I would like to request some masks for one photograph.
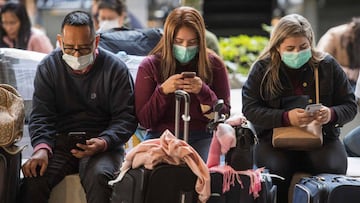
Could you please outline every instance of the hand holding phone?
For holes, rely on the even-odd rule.
[[[183,72],[180,74],[184,77],[182,78],[194,78],[196,76],[196,72]]]
[[[310,113],[314,113],[320,110],[322,106],[321,104],[310,104],[306,106],[305,111]]]
[[[69,141],[70,147],[70,149],[72,149],[83,150],[75,145],[78,143],[86,145],[86,141],[87,137],[86,136],[86,132],[69,132],[68,134],[70,142]]]

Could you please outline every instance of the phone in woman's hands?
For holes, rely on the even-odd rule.
[[[305,111],[309,113],[313,113],[311,114],[315,113],[321,109],[322,105],[320,104],[310,104],[305,107]]]
[[[184,77],[182,78],[194,78],[196,76],[196,72],[183,72],[180,74]]]

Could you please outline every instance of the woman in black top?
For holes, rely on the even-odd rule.
[[[316,50],[314,46],[314,35],[310,24],[303,16],[292,14],[282,18],[274,28],[268,45],[255,63],[242,90],[243,102],[243,113],[255,126],[260,142],[257,146],[255,152],[255,159],[257,166],[269,168],[270,172],[284,177],[286,180],[273,180],[278,187],[278,203],[288,203],[288,191],[292,175],[298,171],[314,174],[323,173],[331,173],[346,174],[347,160],[346,153],[342,144],[338,137],[340,133],[339,127],[352,120],[357,112],[354,94],[344,72],[334,58]],[[272,130],[277,127],[294,126],[305,126],[314,121],[323,126],[322,130],[324,142],[321,148],[309,151],[298,151],[276,148],[272,147]],[[315,89],[314,70],[317,66],[319,73],[319,84],[321,109],[312,115],[304,110],[305,106],[315,102]]]

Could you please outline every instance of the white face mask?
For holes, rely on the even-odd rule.
[[[94,59],[94,57],[93,53],[90,53],[90,54],[78,57],[77,57],[70,55],[64,53],[62,57],[65,62],[74,70],[82,70],[84,69],[93,63]]]
[[[113,28],[117,28],[122,27],[119,24],[119,22],[117,18],[113,20],[109,20],[99,21],[99,27],[100,27],[98,31],[101,32],[99,31],[103,31],[108,30]]]

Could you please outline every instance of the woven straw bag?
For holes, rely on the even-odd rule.
[[[8,147],[12,145],[21,139],[23,134],[24,118],[25,117],[24,102],[22,98],[19,94],[16,89],[9,85],[5,84],[0,84],[0,147]]]

